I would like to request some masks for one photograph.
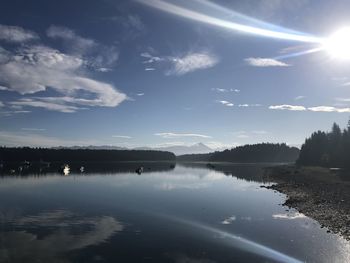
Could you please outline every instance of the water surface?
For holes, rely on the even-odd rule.
[[[160,170],[149,164],[144,164],[146,172],[138,175],[131,169],[116,169],[111,172],[74,173],[64,176],[58,173],[0,176],[0,262],[188,262],[192,263],[205,262],[350,262],[350,244],[337,235],[328,233],[318,223],[294,210],[288,210],[281,205],[285,199],[284,195],[259,187],[264,184],[269,184],[261,171],[261,165],[216,165],[208,168],[204,165],[191,165],[163,166]]]

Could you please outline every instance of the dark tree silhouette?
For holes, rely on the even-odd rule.
[[[220,152],[216,152],[208,154],[199,154],[178,156],[176,160],[183,161],[194,161],[217,162],[225,162],[250,163],[257,162],[295,162],[298,157],[299,153],[299,149],[295,147],[290,147],[285,144],[261,143],[260,144],[246,145],[237,147],[229,150],[225,150]]]
[[[300,155],[296,163],[300,165],[315,166],[333,167],[337,167],[350,168],[350,120],[347,128],[342,131],[340,127],[335,123],[334,123],[330,132],[325,132],[319,131],[315,132],[308,138],[305,141],[301,148]]]
[[[26,161],[33,162],[59,162],[63,163],[78,162],[100,162],[133,161],[175,161],[176,156],[172,153],[163,151],[139,150],[101,150],[79,149],[67,149],[31,148],[27,147],[17,148],[0,147],[0,162],[22,162]]]

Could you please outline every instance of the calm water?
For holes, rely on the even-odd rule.
[[[286,199],[283,195],[260,187],[264,183],[260,167],[252,165],[215,166],[209,169],[203,165],[178,166],[174,168],[160,169],[146,168],[146,172],[140,175],[130,172],[117,171],[111,172],[63,175],[56,173],[43,175],[11,176],[0,176],[0,262],[175,262],[180,263],[249,262],[350,262],[350,244],[336,235],[327,233],[317,222],[280,205]]]

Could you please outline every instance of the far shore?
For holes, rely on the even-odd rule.
[[[314,219],[320,223],[322,227],[326,227],[328,231],[339,234],[346,239],[350,241],[350,179],[346,171],[335,169],[316,167],[300,167],[293,165],[283,165],[266,168],[265,173],[265,177],[277,183],[266,188],[276,190],[287,195],[284,205],[295,209],[309,217]],[[345,180],[346,176],[349,179]]]

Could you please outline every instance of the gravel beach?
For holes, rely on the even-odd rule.
[[[318,221],[322,226],[327,228],[330,231],[342,235],[345,239],[350,240],[350,176],[346,176],[346,173],[339,170],[332,170],[327,168],[315,167],[299,167],[290,165],[270,167],[265,170],[265,177],[277,183],[267,188],[276,190],[287,195],[284,205],[296,209],[300,212]],[[349,179],[345,180],[346,177]]]

